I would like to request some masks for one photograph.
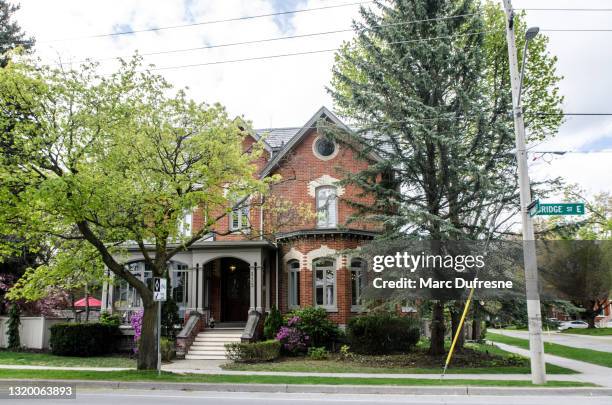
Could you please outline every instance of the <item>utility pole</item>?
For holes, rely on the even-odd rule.
[[[514,27],[514,15],[510,0],[503,0],[506,16],[506,34],[508,49],[512,92],[513,108],[520,193],[520,200],[522,223],[523,244],[529,335],[529,340],[532,382],[536,384],[546,384],[546,378],[542,332],[542,324],[538,284],[538,274],[534,232],[532,220],[529,215],[527,207],[531,202],[530,184],[528,170],[523,111],[520,103],[521,83],[518,66]]]

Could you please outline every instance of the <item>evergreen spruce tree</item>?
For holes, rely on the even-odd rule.
[[[514,140],[509,97],[500,97],[501,92],[510,90],[506,81],[499,79],[497,70],[504,72],[503,64],[494,68],[486,64],[493,52],[500,52],[486,38],[486,23],[481,4],[476,0],[376,0],[372,8],[361,7],[361,20],[354,23],[356,37],[338,52],[330,91],[337,111],[357,130],[346,135],[330,131],[330,136],[347,137],[363,158],[374,153],[383,158],[356,175],[347,174],[343,182],[356,185],[375,196],[378,203],[368,205],[347,201],[359,210],[356,217],[384,223],[387,230],[378,242],[396,238],[440,240],[477,239],[489,235],[491,222],[501,209],[515,210],[519,207],[513,154]],[[444,316],[445,301],[441,299],[433,302],[430,354],[444,354],[445,321]],[[395,173],[381,182],[376,179],[379,173]],[[556,85],[553,62],[552,79],[546,85]],[[499,80],[499,87],[492,89],[490,82]],[[561,101],[557,95],[552,104]]]
[[[11,307],[9,312],[8,327],[8,350],[20,350],[21,348],[19,329],[21,323],[20,318],[20,311],[19,306],[14,302]]]
[[[12,20],[14,13],[19,9],[19,5],[14,5],[5,0],[0,0],[0,67],[4,67],[8,61],[8,58],[3,54],[19,46],[23,47],[26,50],[30,50],[34,44],[34,40],[31,38],[26,38],[19,25]]]

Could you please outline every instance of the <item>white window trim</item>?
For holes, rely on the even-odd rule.
[[[363,312],[363,304],[353,304],[353,298],[352,294],[353,280],[352,275],[353,271],[352,268],[352,264],[353,260],[359,260],[365,265],[361,270],[361,277],[367,277],[367,270],[368,266],[366,261],[360,257],[353,257],[348,260],[349,267],[348,269],[350,277],[351,285],[351,312]],[[359,298],[363,299],[362,298],[363,291],[359,291]]]
[[[229,230],[233,232],[250,233],[250,225],[251,227],[250,218],[250,200],[246,200],[242,206],[238,208],[232,209],[229,215]],[[234,215],[238,215],[238,227],[234,227]],[[247,225],[243,227],[243,218],[245,214],[246,216]]]
[[[327,156],[322,156],[324,155],[319,154],[316,147],[318,140],[324,138],[320,135],[319,135],[313,140],[312,145],[312,150],[314,155],[319,159],[324,161],[328,161],[333,159],[338,155],[340,148],[337,142],[331,141],[334,145],[334,151],[331,155]]]
[[[337,304],[338,300],[337,289],[338,282],[337,281],[337,276],[338,270],[337,265],[337,261],[328,257],[321,257],[313,259],[312,264],[313,278],[313,303],[315,307],[319,307],[323,308],[328,312],[338,312],[338,308]],[[316,295],[316,272],[317,270],[315,261],[319,260],[330,260],[334,263],[330,268],[334,271],[334,286],[333,291],[334,297],[334,301],[333,305],[327,305],[325,304],[321,305],[317,304]],[[323,297],[325,302],[325,283],[323,289]],[[325,280],[325,277],[322,278]]]
[[[291,259],[285,263],[288,283],[288,296],[287,305],[289,309],[293,309],[300,308],[300,298],[298,293],[299,289],[301,268],[301,264],[300,260],[295,259]],[[291,282],[291,276],[292,272],[296,274],[296,282],[298,286],[296,293],[297,304],[292,304],[291,302],[292,288],[293,286]],[[298,269],[292,269],[289,264],[293,262],[298,262]]]
[[[315,205],[317,217],[316,222],[317,220],[316,227],[318,229],[334,229],[338,227],[338,197],[337,188],[332,185],[327,185],[323,186],[319,186],[315,191]],[[333,190],[335,195],[333,207],[334,212],[333,216],[335,220],[332,224],[329,220],[331,210],[328,203],[327,209],[328,213],[328,221],[324,224],[320,224],[319,211],[319,192],[324,189]]]

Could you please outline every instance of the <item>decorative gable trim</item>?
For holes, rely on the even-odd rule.
[[[300,130],[294,135],[280,152],[274,156],[262,171],[260,177],[263,178],[269,175],[273,168],[277,166],[285,155],[297,145],[313,129],[318,120],[324,117],[329,119],[334,124],[347,131],[352,131],[343,123],[330,111],[325,107],[321,107]]]
[[[336,186],[336,196],[342,196],[345,192],[345,188],[335,184],[340,180],[326,174],[318,178],[309,182],[308,187],[308,193],[312,198],[316,198],[316,188],[323,186]]]

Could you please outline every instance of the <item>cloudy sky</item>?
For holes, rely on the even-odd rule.
[[[129,56],[137,50],[166,77],[178,87],[188,87],[191,96],[199,101],[220,102],[234,115],[241,115],[253,121],[255,127],[291,127],[303,125],[320,106],[334,107],[324,88],[330,82],[333,52],[216,64],[220,62],[292,53],[334,49],[353,34],[343,31],[350,28],[352,19],[357,17],[358,0],[115,0],[97,1],[67,0],[12,0],[22,5],[17,18],[22,27],[37,40],[37,54],[47,62],[77,63],[86,58],[99,59],[105,72],[116,68],[115,56]],[[579,183],[590,194],[601,191],[612,191],[612,117],[569,117],[553,140],[532,149],[543,151],[571,151],[565,155],[533,154],[531,174],[534,179],[562,175],[569,182]],[[612,112],[612,47],[612,32],[548,32],[551,53],[559,57],[558,70],[564,78],[560,88],[566,98],[564,110],[571,113]],[[612,12],[527,10],[528,23],[544,30],[565,29],[612,29]],[[606,0],[513,0],[516,8],[608,8],[612,5]],[[329,34],[243,45],[219,46],[241,42],[325,32],[342,31]],[[110,34],[187,24],[191,26],[121,35]],[[313,8],[318,10],[255,18],[246,17]]]

